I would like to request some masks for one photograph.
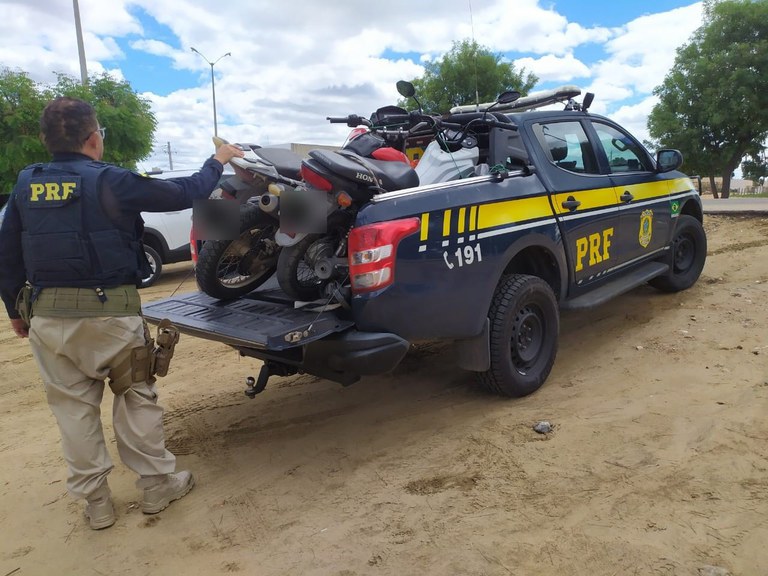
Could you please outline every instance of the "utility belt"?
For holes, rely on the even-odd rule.
[[[23,306],[17,305],[18,310],[23,319],[27,315],[29,320],[33,315],[59,317],[95,317],[118,316],[133,316],[141,314],[141,301],[137,288],[132,285],[124,285],[112,288],[89,288],[55,287],[37,288],[30,286],[23,288],[19,298]]]
[[[36,288],[26,285],[17,296],[16,308],[22,318],[28,326],[33,316],[67,317],[73,318],[94,317],[141,316],[141,301],[137,288],[131,284],[112,288],[72,288],[66,287]],[[135,383],[147,382],[151,384],[155,381],[155,376],[166,376],[180,333],[178,328],[165,318],[158,323],[156,340],[151,337],[146,321],[144,321],[144,333],[145,345],[133,348],[109,371],[109,385],[116,395],[123,394]]]

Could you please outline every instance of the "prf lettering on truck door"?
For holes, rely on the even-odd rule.
[[[576,262],[575,271],[580,271],[584,269],[586,259],[586,266],[591,267],[610,259],[611,239],[614,233],[614,228],[610,227],[598,232],[582,237],[576,239]]]

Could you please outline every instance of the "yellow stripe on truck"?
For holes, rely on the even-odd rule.
[[[568,214],[572,211],[563,207],[562,203],[571,198],[581,203],[578,209],[579,211],[602,208],[615,207],[617,202],[616,194],[613,187],[608,188],[600,188],[559,193],[553,195],[553,203],[555,211],[559,214]]]
[[[483,230],[513,223],[547,217],[552,215],[552,210],[547,196],[517,199],[478,206],[478,230]]]
[[[617,187],[618,194],[622,194],[626,191],[630,192],[633,196],[633,202],[663,197],[665,200],[669,193],[669,181],[657,181],[659,182],[643,183],[628,185]]]
[[[673,194],[677,193],[690,191],[698,189],[689,178],[679,178],[667,182],[670,187],[670,193]]]

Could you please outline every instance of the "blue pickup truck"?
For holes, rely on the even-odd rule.
[[[505,111],[502,105],[492,110],[493,121],[475,135],[480,152],[478,171],[462,179],[378,194],[359,211],[348,236],[349,297],[333,309],[320,302],[299,306],[278,289],[261,289],[233,301],[220,301],[199,292],[175,296],[144,305],[144,315],[152,322],[168,317],[184,333],[229,344],[243,355],[263,360],[261,372],[246,391],[251,397],[262,390],[270,376],[308,373],[347,385],[365,376],[394,370],[414,342],[439,339],[453,342],[457,367],[477,373],[482,384],[498,394],[517,397],[532,393],[545,382],[555,361],[558,346],[559,310],[594,307],[645,282],[665,292],[681,291],[695,284],[705,264],[707,246],[700,195],[692,180],[680,171],[683,156],[676,150],[664,149],[651,156],[636,138],[610,119],[588,112],[587,97],[581,105],[572,100],[561,110]],[[487,113],[456,111],[458,115]]]

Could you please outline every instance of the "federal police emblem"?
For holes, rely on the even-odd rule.
[[[645,249],[650,243],[652,235],[652,230],[653,210],[646,210],[641,213],[639,235],[639,244]]]

